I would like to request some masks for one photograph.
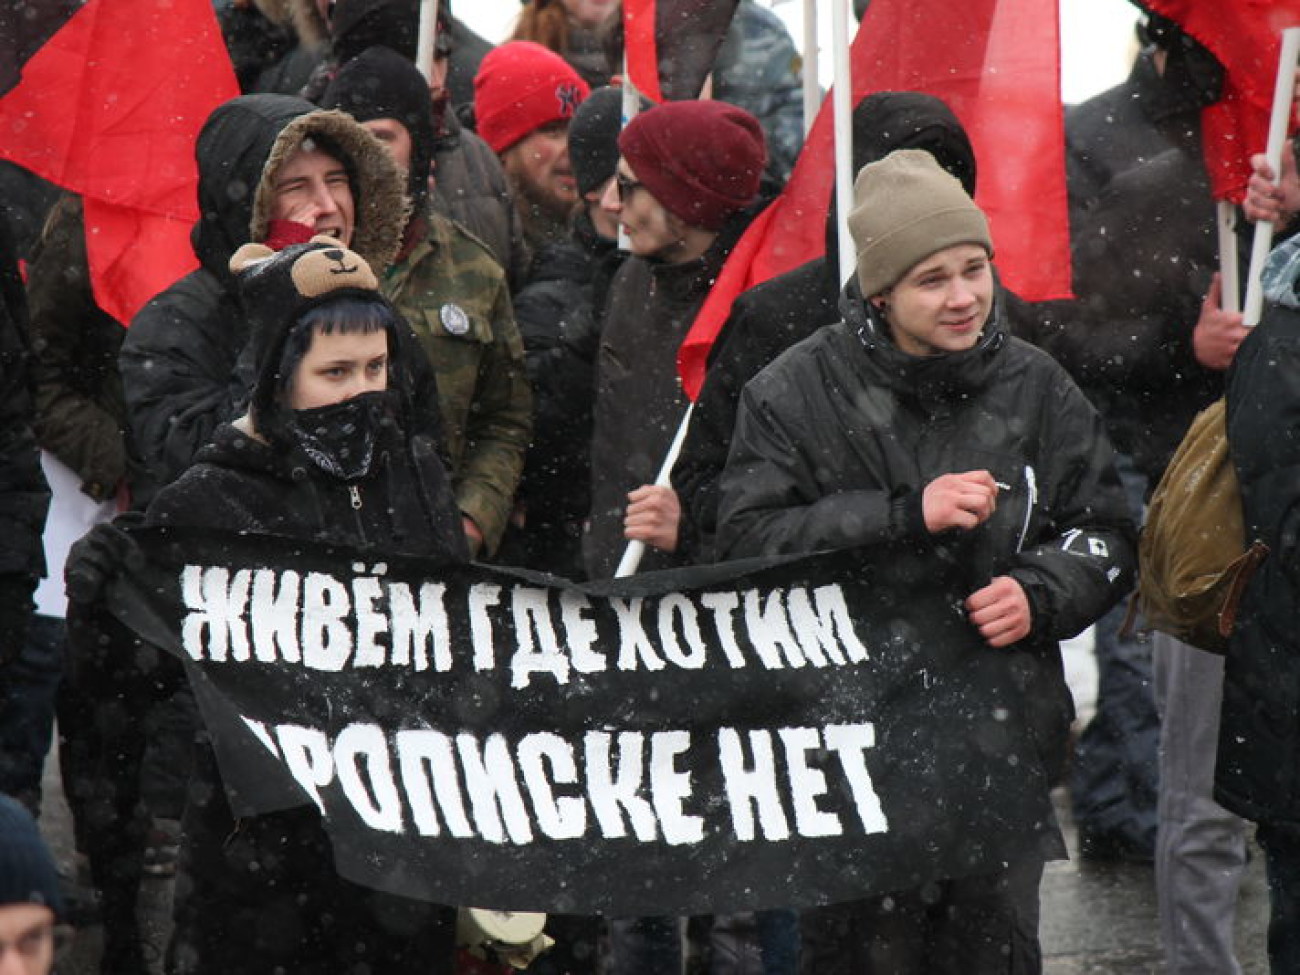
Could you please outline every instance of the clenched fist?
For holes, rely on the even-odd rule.
[[[922,510],[926,528],[933,534],[950,528],[973,529],[989,519],[995,510],[998,486],[990,472],[981,470],[942,475],[925,486],[922,497]]]

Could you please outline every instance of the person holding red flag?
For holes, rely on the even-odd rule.
[[[596,364],[596,394],[592,448],[592,508],[584,543],[584,559],[590,579],[612,577],[628,540],[642,541],[653,549],[642,568],[661,568],[688,560],[678,549],[679,504],[672,489],[653,483],[687,407],[675,369],[678,346],[734,242],[765,202],[760,192],[766,157],[765,137],[757,120],[742,109],[716,101],[667,102],[638,115],[619,135],[620,157],[612,186],[606,189],[603,206],[616,215],[627,236],[631,255],[613,279]]]

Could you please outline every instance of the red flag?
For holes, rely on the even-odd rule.
[[[1215,56],[1226,72],[1222,97],[1202,112],[1202,144],[1214,198],[1241,202],[1251,171],[1249,155],[1265,150],[1283,29],[1300,25],[1300,0],[1141,0],[1144,6],[1178,23],[1181,28]]]
[[[125,324],[148,299],[197,266],[188,237],[197,214],[194,142],[211,109],[239,92],[210,0],[88,0],[24,64],[20,83],[0,99],[0,155],[83,197],[89,265],[97,302],[112,316]]]
[[[969,134],[979,165],[978,202],[990,220],[1002,280],[1022,297],[1033,301],[1070,295],[1070,268],[1059,69],[1059,28],[1057,4],[1033,0],[968,0],[960,5],[941,0],[872,0],[850,49],[853,105],[875,91],[919,91],[938,97],[950,106]],[[707,355],[739,292],[825,253],[825,222],[834,179],[833,117],[830,97],[826,98],[783,194],[750,228],[730,256],[679,351],[679,372],[687,395],[694,401],[702,384]]]
[[[636,89],[652,101],[691,99],[698,97],[737,7],[739,0],[624,0],[624,42],[629,80]]]

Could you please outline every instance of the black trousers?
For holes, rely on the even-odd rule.
[[[1044,864],[1035,857],[995,873],[949,880],[883,896],[836,904],[807,911],[801,917],[802,948],[800,970],[805,975],[1037,975],[1043,969],[1037,933],[1039,913],[1038,890]]]

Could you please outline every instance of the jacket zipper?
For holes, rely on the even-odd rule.
[[[1022,527],[1015,551],[1019,552],[1023,550],[1031,520],[1033,511],[1038,499],[1038,492],[1035,473],[1031,466],[1026,465],[1023,470],[1027,488],[1027,495],[1025,513]]]

